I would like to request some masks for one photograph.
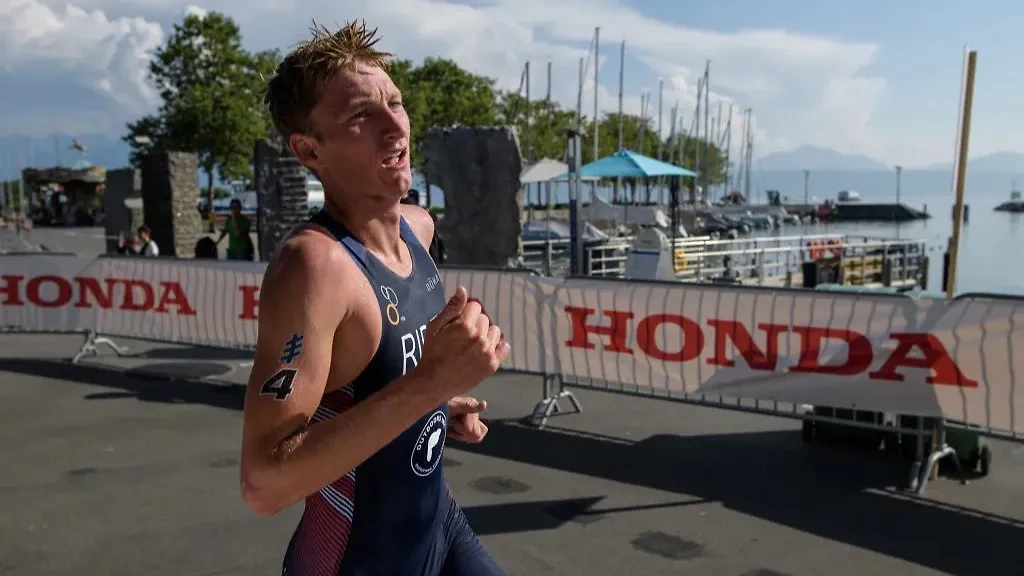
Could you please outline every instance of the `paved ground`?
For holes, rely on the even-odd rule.
[[[913,499],[890,489],[903,478],[902,469],[880,457],[822,445],[803,445],[796,422],[592,392],[580,394],[586,413],[556,418],[552,429],[540,432],[517,423],[538,399],[540,384],[534,377],[493,377],[475,392],[491,401],[489,438],[480,447],[450,446],[444,467],[450,483],[488,548],[511,576],[590,575],[836,576],[954,574],[986,576],[1021,575],[1024,528],[1024,450],[997,444],[993,475],[965,486],[947,479],[932,484],[927,499]],[[237,490],[241,395],[244,354],[129,342],[134,358],[101,357],[75,367],[63,362],[77,350],[78,337],[0,334],[0,439],[5,455],[0,492],[0,575],[196,576],[278,574],[281,556],[302,506],[270,519],[259,519],[242,506]],[[207,377],[199,382],[172,381],[152,374]]]
[[[0,253],[7,252],[17,252],[33,250],[35,248],[27,241],[27,233],[24,235],[19,235],[17,231],[9,226],[0,226]]]

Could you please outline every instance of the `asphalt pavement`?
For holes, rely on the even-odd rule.
[[[443,466],[448,481],[487,548],[510,576],[577,575],[839,576],[955,574],[985,576],[1024,574],[1024,448],[996,442],[993,474],[965,485],[946,477],[931,484],[925,498],[910,497],[896,488],[905,478],[904,464],[857,447],[802,443],[798,421],[587,391],[578,393],[585,412],[555,417],[543,432],[521,423],[540,396],[540,380],[534,376],[498,375],[473,392],[489,401],[487,438],[480,446],[449,444]],[[279,574],[283,550],[301,512],[300,504],[272,518],[259,518],[244,507],[239,496],[238,461],[243,383],[247,376],[246,353],[129,341],[127,358],[105,352],[76,366],[67,362],[83,341],[78,336],[0,334],[0,439],[5,457],[0,486],[0,574],[16,576],[69,575],[194,576]]]

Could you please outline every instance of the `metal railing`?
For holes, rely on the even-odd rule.
[[[803,264],[814,259],[836,266],[838,273],[835,283],[873,286],[911,287],[920,283],[926,271],[925,242],[916,240],[890,240],[838,234],[775,236],[730,239],[715,239],[708,237],[676,238],[674,245],[674,257],[677,280],[706,283],[726,276],[745,284],[779,286],[802,286]],[[601,242],[591,241],[585,244],[583,258],[583,275],[610,278],[624,278],[633,237],[620,237]],[[563,277],[569,274],[570,241],[565,239],[523,241],[521,265],[548,276]]]

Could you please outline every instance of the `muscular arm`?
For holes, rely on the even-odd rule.
[[[304,498],[341,477],[378,451],[434,406],[446,400],[426,381],[430,376],[415,372],[402,378],[338,416],[319,423],[310,421],[323,396],[332,362],[334,337],[362,291],[353,279],[361,277],[337,245],[310,231],[297,234],[284,245],[267,270],[262,289],[257,349],[245,399],[241,465],[241,493],[248,506],[261,515],[271,515]],[[289,360],[285,345],[301,336],[301,352]],[[362,367],[338,371],[357,373]]]

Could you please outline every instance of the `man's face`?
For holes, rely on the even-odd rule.
[[[293,136],[291,143],[299,159],[316,172],[326,188],[341,190],[356,197],[346,201],[368,200],[398,203],[411,187],[411,172],[409,154],[409,118],[402,104],[401,94],[386,72],[373,65],[358,64],[353,68],[344,68],[325,86],[321,100],[312,112],[310,120],[319,133],[317,139],[306,135]]]
[[[233,202],[230,206],[231,213],[235,216],[236,216],[240,215],[241,211],[241,205],[238,203]]]

